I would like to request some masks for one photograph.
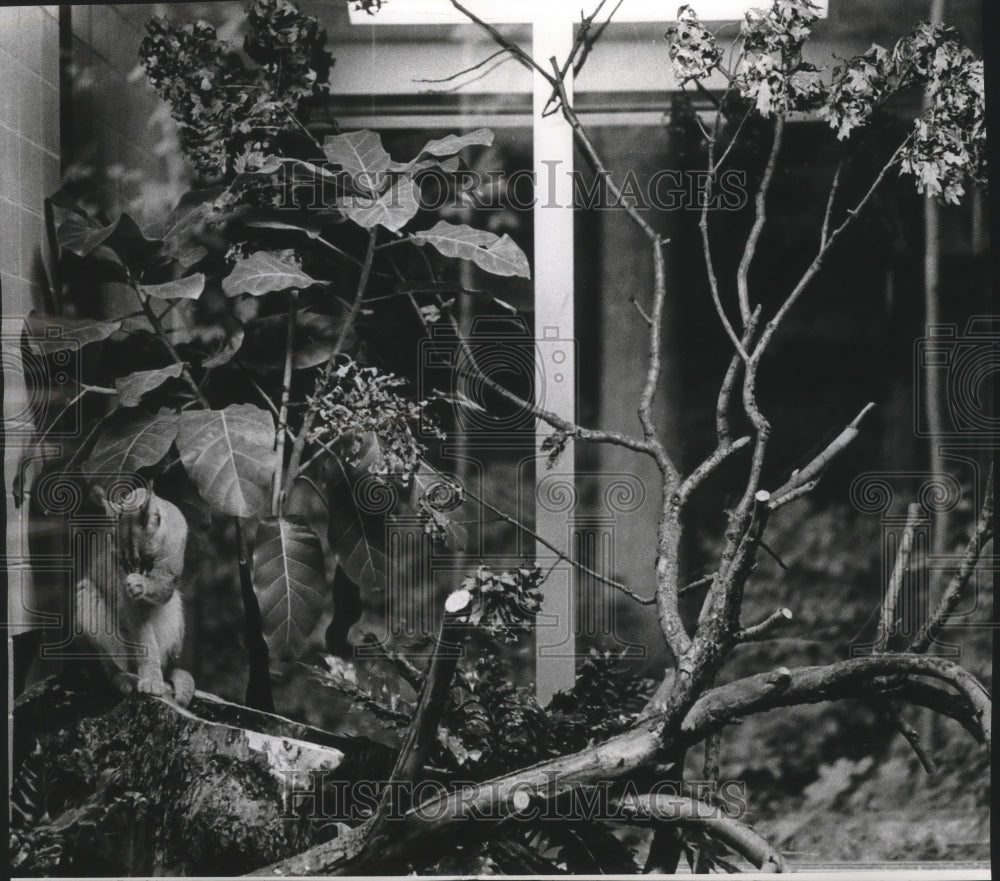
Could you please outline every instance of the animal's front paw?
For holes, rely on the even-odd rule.
[[[162,696],[168,693],[168,687],[162,678],[140,677],[136,686],[138,692],[158,696]]]
[[[132,573],[127,575],[125,584],[128,595],[133,599],[142,599],[146,597],[150,589],[149,583],[144,575],[137,573]]]
[[[185,707],[190,703],[195,691],[195,684],[193,678],[190,673],[182,669],[174,668],[169,672],[168,677],[173,687],[174,699],[179,706]]]

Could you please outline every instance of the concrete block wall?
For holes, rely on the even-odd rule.
[[[43,279],[40,246],[44,234],[43,198],[59,186],[60,170],[59,68],[58,12],[56,7],[0,8],[0,201],[2,240],[1,272],[5,315],[22,314],[41,302]]]
[[[59,189],[65,172],[87,165],[87,178],[101,196],[90,201],[113,213],[126,209],[142,222],[173,204],[189,175],[176,147],[168,114],[137,69],[144,22],[156,7],[75,6],[68,9],[71,43],[60,46],[60,10],[54,6],[0,7],[0,284],[2,288],[5,446],[4,462],[9,620],[14,630],[27,628],[38,618],[27,610],[45,607],[39,596],[45,589],[28,567],[28,525],[25,507],[14,507],[11,490],[34,431],[29,395],[43,396],[47,382],[43,376],[33,393],[26,389],[20,340],[26,315],[33,310],[50,311],[53,301],[46,295],[50,250],[45,244],[44,199]],[[61,52],[65,53],[69,76],[61,80]]]
[[[30,621],[31,572],[27,565],[27,521],[25,509],[14,507],[11,491],[24,448],[29,442],[33,428],[19,342],[25,314],[44,306],[44,220],[43,199],[60,185],[59,55],[59,28],[57,7],[0,8],[0,248],[0,285],[2,289],[5,446],[4,451],[4,478],[7,520],[6,547],[10,625],[15,628]]]

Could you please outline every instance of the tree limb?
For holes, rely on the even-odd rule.
[[[336,342],[323,370],[323,376],[328,379],[331,375],[336,360],[343,350],[348,335],[359,313],[371,274],[377,240],[377,227],[370,231],[365,257],[362,265],[355,297],[346,315]],[[294,442],[286,475],[284,494],[288,494],[292,482],[298,474],[302,456],[311,430],[316,417],[316,411],[310,409],[304,418],[302,426]]]
[[[466,591],[455,591],[447,598],[439,632],[419,693],[416,706],[390,778],[390,784],[384,792],[381,804],[382,812],[390,809],[389,801],[398,789],[390,785],[399,782],[412,783],[418,779],[429,757],[462,651],[462,639],[472,598]],[[408,809],[410,804],[390,806],[396,809]]]
[[[681,725],[681,734],[700,739],[740,718],[780,707],[867,695],[882,688],[892,688],[900,683],[890,680],[880,682],[879,677],[903,677],[914,689],[923,683],[916,676],[927,676],[947,683],[962,696],[988,747],[991,742],[990,696],[974,677],[958,665],[944,659],[897,653],[890,653],[847,660],[824,666],[803,667],[790,670],[783,668],[773,672],[758,674],[708,691],[694,703]]]
[[[913,545],[914,532],[921,513],[921,505],[912,503],[908,508],[907,518],[889,582],[886,586],[878,622],[873,650],[874,654],[886,651],[889,639],[895,625],[896,608],[906,572],[908,572]]]
[[[993,537],[994,523],[993,469],[991,465],[986,490],[985,499],[974,531],[967,546],[959,567],[953,575],[937,607],[910,645],[910,651],[918,653],[926,652],[940,631],[946,624],[963,593],[975,570],[983,550]]]
[[[755,197],[755,219],[747,239],[737,273],[737,289],[741,316],[745,327],[752,313],[750,303],[748,277],[750,267],[755,256],[762,232],[766,223],[766,200],[776,168],[783,141],[785,118],[784,114],[779,113],[776,119],[771,148],[762,178]]]
[[[286,338],[286,348],[279,413],[277,419],[275,446],[276,452],[276,461],[272,485],[271,512],[272,516],[279,516],[281,512],[285,440],[292,371],[294,356],[295,326],[298,308],[298,290],[292,289],[290,293],[290,300],[287,319],[288,323]]]
[[[783,856],[762,837],[746,824],[725,815],[721,809],[694,799],[660,793],[635,797],[619,802],[616,809],[627,818],[627,822],[637,823],[664,822],[672,821],[701,827],[712,836],[723,842],[749,861],[758,869],[767,872],[783,872],[787,870]]]
[[[814,485],[832,460],[844,450],[858,435],[860,425],[865,416],[875,408],[874,402],[869,402],[855,418],[831,443],[803,468],[794,472],[789,480],[772,493],[772,511],[789,502],[793,492],[808,483]]]

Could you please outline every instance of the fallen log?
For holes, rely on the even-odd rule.
[[[318,811],[323,788],[367,780],[385,780],[396,758],[392,749],[365,739],[336,735],[268,713],[257,712],[198,691],[187,710],[163,699],[136,694],[125,697],[62,677],[51,677],[30,688],[16,700],[13,718],[11,868],[14,875],[239,875],[290,856],[337,835],[337,817]]]

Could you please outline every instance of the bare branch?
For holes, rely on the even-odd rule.
[[[377,240],[377,227],[370,231],[365,257],[361,269],[355,297],[346,315],[333,350],[328,358],[322,374],[324,378],[329,378],[332,374],[336,360],[341,353],[360,310],[371,274]],[[317,413],[310,409],[304,418],[302,426],[294,442],[287,471],[284,492],[287,496],[292,482],[298,474],[302,456]]]
[[[749,445],[751,439],[748,435],[731,442],[724,442],[687,477],[678,492],[682,501],[686,501],[695,488],[702,483],[704,479],[733,454]]]
[[[780,853],[749,826],[735,819],[723,815],[719,809],[692,798],[658,793],[629,798],[616,804],[616,812],[634,823],[666,822],[670,821],[699,826],[712,836],[729,846],[759,869],[766,872],[786,872],[785,861]]]
[[[881,170],[865,194],[854,208],[850,210],[845,218],[828,236],[811,263],[775,315],[767,324],[751,356],[752,361],[759,362],[774,333],[781,324],[788,312],[794,305],[820,269],[831,247],[871,200],[890,170],[896,165],[912,138],[912,133],[904,139]]]
[[[802,469],[794,472],[787,482],[772,493],[772,511],[788,503],[787,496],[805,484],[810,483],[814,485],[832,460],[844,450],[858,435],[860,425],[865,416],[875,408],[875,403],[869,402],[848,426],[818,455]]]
[[[758,674],[712,689],[700,697],[689,710],[681,726],[682,735],[689,735],[693,743],[741,718],[781,707],[868,695],[898,685],[900,681],[908,681],[911,689],[918,690],[923,683],[914,677],[926,676],[945,682],[957,691],[989,746],[991,742],[991,702],[989,694],[973,676],[958,665],[944,659],[899,653],[887,653],[846,660],[823,666],[804,667],[791,670],[781,668],[773,673]],[[880,684],[879,677],[888,677]]]
[[[515,518],[499,509],[467,488],[463,487],[464,494],[485,508],[501,519],[544,546],[562,560],[598,582],[617,590],[641,605],[653,605],[657,602],[655,596],[647,598],[640,596],[624,585],[572,558],[565,553],[559,550],[556,546]],[[428,462],[423,463],[440,476],[442,473]]]
[[[174,363],[182,365],[182,376],[200,405],[206,409],[210,409],[210,404],[195,381],[187,362],[182,359],[177,350],[169,338],[159,318],[150,305],[149,297],[142,293],[137,285],[131,284],[142,309],[162,344],[167,350]]]
[[[619,0],[614,8],[593,34],[589,35],[584,31],[585,36],[583,41],[582,50],[574,66],[574,76],[579,75],[593,47],[598,41],[624,1],[625,0]],[[589,18],[591,25],[604,2],[602,0],[601,4]]]
[[[785,122],[784,114],[779,114],[776,119],[771,149],[760,185],[755,196],[755,219],[747,239],[737,274],[737,289],[742,320],[745,326],[749,320],[752,312],[750,304],[748,278],[749,270],[756,253],[760,238],[766,223],[766,201],[782,145]]]
[[[526,67],[539,73],[554,89],[557,81],[543,68],[539,65],[519,46],[508,39],[495,28],[477,16],[456,0],[451,0],[452,6],[491,35],[498,45],[502,46]]]
[[[471,609],[472,597],[467,591],[457,590],[448,596],[441,625],[419,694],[415,710],[390,777],[390,783],[416,781],[422,772],[436,738],[438,726],[444,711],[452,681],[462,652],[462,638]],[[389,808],[393,794],[402,791],[390,785],[384,790],[381,805],[383,811]],[[408,810],[410,804],[392,806]]]
[[[910,645],[910,651],[918,653],[925,652],[934,641],[939,632],[947,623],[954,609],[965,590],[975,570],[984,549],[993,536],[994,502],[993,469],[991,465],[986,487],[984,502],[974,531],[969,541],[958,569],[953,575],[937,607]]]
[[[712,299],[716,312],[725,331],[736,351],[744,362],[749,361],[749,355],[726,314],[722,304],[720,288],[711,251],[711,243],[708,226],[708,193],[702,204],[699,226],[702,243],[702,251]],[[710,141],[709,146],[709,174],[714,173],[713,146]]]
[[[484,66],[499,56],[506,54],[509,50],[506,48],[501,48],[494,52],[478,63],[446,77],[438,78],[414,78],[413,82],[432,84],[444,83],[452,81],[464,75],[475,71]]]
[[[911,747],[927,774],[937,774],[937,765],[924,746],[920,735],[904,718],[900,707],[896,702],[888,701],[885,707],[887,714],[892,721],[894,725]]]
[[[295,327],[297,316],[299,291],[294,289],[290,291],[290,300],[287,318],[286,350],[283,374],[280,408],[277,420],[275,444],[276,454],[275,468],[272,481],[271,515],[277,516],[281,515],[283,478],[284,454],[292,370],[294,357]]]
[[[843,167],[843,159],[838,164],[831,186],[827,201],[821,233],[820,242],[820,247],[821,251],[825,247],[829,237],[829,228],[835,199],[839,186],[840,178]]]
[[[416,692],[420,691],[423,680],[423,674],[403,655],[385,646],[376,634],[367,631],[362,637],[364,645],[372,647],[378,650],[384,660],[391,664],[396,668],[400,675]]]
[[[955,688],[989,744],[990,699],[983,688],[970,674],[947,660],[917,656],[892,654],[854,659],[822,667],[781,669],[718,687],[706,693],[687,711],[680,729],[681,741],[664,732],[673,728],[671,715],[665,711],[643,716],[633,729],[573,754],[546,761],[476,785],[436,795],[383,829],[371,820],[305,852],[254,873],[260,875],[364,874],[388,867],[415,848],[427,856],[451,847],[456,828],[469,828],[468,818],[477,817],[476,829],[487,831],[497,822],[527,812],[554,795],[552,781],[559,780],[559,792],[637,774],[742,717],[783,706],[899,691],[904,684],[917,696],[925,691],[939,700],[944,690],[917,677],[931,676]]]
[[[791,610],[787,608],[780,608],[759,623],[745,628],[734,635],[734,642],[741,643],[759,641],[765,638],[777,626],[788,622],[794,617]]]
[[[914,532],[921,513],[921,505],[912,503],[908,507],[907,518],[896,558],[883,599],[880,611],[873,651],[879,653],[886,651],[890,635],[894,629],[897,603],[905,575],[908,572],[913,545]]]

